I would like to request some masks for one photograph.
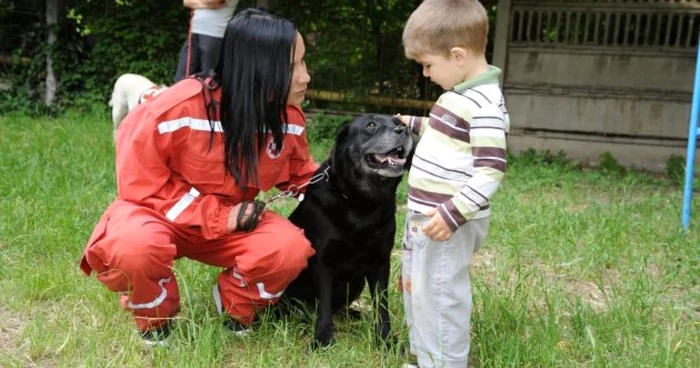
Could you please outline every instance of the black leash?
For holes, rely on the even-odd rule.
[[[286,198],[298,195],[302,189],[310,185],[325,179],[328,180],[329,176],[328,172],[331,167],[327,167],[325,170],[311,177],[309,181],[300,185],[291,184],[287,190],[283,191],[272,197],[264,201],[260,200],[244,201],[242,202],[237,214],[236,227],[237,230],[248,232],[252,231],[258,225],[260,216],[267,205],[282,198]],[[250,205],[253,205],[253,211],[251,215],[244,219],[246,211]]]

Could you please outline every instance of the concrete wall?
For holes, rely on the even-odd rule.
[[[700,30],[700,1],[661,2],[645,1],[610,1],[500,0],[499,5],[494,62],[504,70],[503,82],[512,123],[512,130],[509,140],[510,150],[516,152],[529,148],[540,150],[565,151],[569,157],[594,165],[602,153],[610,151],[623,165],[662,171],[671,154],[685,156],[698,34]]]

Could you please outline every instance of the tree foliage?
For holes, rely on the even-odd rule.
[[[297,22],[300,31],[306,36],[309,53],[309,66],[312,73],[314,89],[342,91],[354,98],[370,95],[404,98],[434,100],[441,91],[423,78],[420,66],[416,63],[405,58],[401,39],[404,25],[413,10],[420,4],[422,0],[281,0],[274,3],[276,9]],[[490,11],[492,26],[495,26],[495,0],[481,1]],[[375,112],[380,106],[370,106]]]
[[[126,72],[139,73],[158,83],[168,84],[172,82],[180,49],[187,36],[189,12],[180,1],[90,0],[57,0],[63,3],[58,41],[52,50],[46,47],[45,0],[0,0],[0,67],[0,79],[9,80],[13,86],[10,93],[3,93],[0,99],[0,110],[29,108],[39,102],[45,73],[46,54],[51,52],[59,81],[59,108],[103,105],[116,78]],[[307,41],[307,60],[312,77],[312,89],[342,92],[355,100],[369,95],[433,100],[440,91],[424,79],[417,64],[404,57],[401,36],[405,21],[421,0],[278,0],[269,2],[275,12],[294,21]],[[321,105],[316,107],[332,107],[343,110],[362,110],[368,107],[346,102],[339,105]],[[236,11],[257,4],[253,0],[242,0]],[[11,63],[2,63],[2,56],[11,56]],[[375,112],[382,109],[378,106],[370,106]]]
[[[306,37],[309,49],[310,68],[314,74],[314,87],[319,89],[351,91],[361,94],[389,94],[405,96],[416,96],[415,73],[410,62],[404,58],[401,37],[404,22],[419,1],[342,0],[334,1],[310,0],[300,1],[281,1],[276,4],[278,10],[296,21],[300,30]]]
[[[0,108],[7,109],[26,108],[37,102],[45,75],[45,56],[48,52],[52,55],[60,83],[59,88],[60,108],[71,106],[76,107],[88,107],[106,100],[113,83],[121,73],[134,72],[165,83],[172,81],[180,48],[187,34],[189,13],[180,2],[168,2],[108,0],[93,1],[64,0],[65,8],[60,20],[58,41],[53,49],[46,48],[47,29],[44,20],[45,5],[43,1],[16,1],[0,0],[6,4],[5,11],[0,11],[0,38],[10,42],[0,44],[0,55],[11,55],[11,62],[3,64],[0,70],[1,77],[10,81],[13,87],[11,92],[0,97]]]

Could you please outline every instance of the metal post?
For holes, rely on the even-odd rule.
[[[698,120],[700,113],[700,45],[698,45],[698,52],[696,64],[692,103],[690,115],[688,143],[687,149],[686,166],[683,203],[682,220],[683,231],[687,232],[690,221],[693,189],[694,173],[694,166],[696,151],[696,145],[698,138]]]
[[[506,71],[507,67],[506,62],[507,49],[510,30],[511,4],[511,0],[499,0],[497,6],[496,28],[495,32],[492,64],[498,67],[502,70],[502,74],[500,76],[500,83],[503,88]]]

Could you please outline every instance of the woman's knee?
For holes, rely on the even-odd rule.
[[[301,229],[294,229],[296,230],[286,235],[279,245],[280,249],[282,268],[289,269],[296,269],[300,271],[307,267],[308,259],[316,253]]]
[[[151,274],[162,274],[172,267],[172,264],[176,254],[176,248],[171,239],[166,235],[155,232],[147,233],[143,227],[132,231],[125,231],[120,233],[119,237],[113,240],[112,248],[111,269],[119,269],[128,274],[140,273]]]
[[[275,236],[264,236],[261,238],[251,240],[249,251],[237,258],[237,268],[251,277],[263,279],[273,276],[277,277],[287,273],[293,278],[302,270],[307,267],[308,258],[314,254],[314,252],[309,242],[303,235],[301,230],[294,228],[294,231],[274,231],[269,234],[278,234]]]

